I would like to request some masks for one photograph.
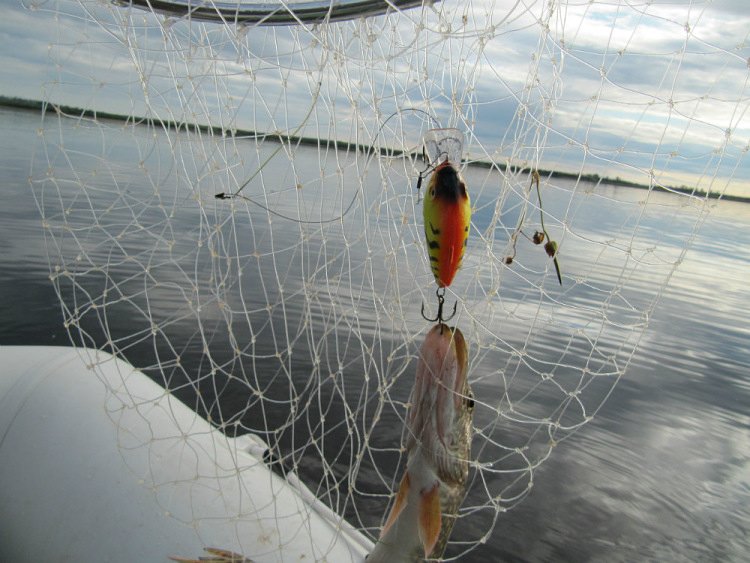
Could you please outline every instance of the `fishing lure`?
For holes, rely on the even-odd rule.
[[[424,197],[423,208],[424,228],[430,265],[438,287],[437,293],[439,301],[437,317],[431,319],[424,316],[424,306],[421,313],[425,319],[432,322],[442,322],[447,320],[442,315],[445,288],[451,284],[462,263],[469,235],[471,215],[471,203],[465,182],[458,169],[461,160],[462,146],[462,134],[456,129],[435,129],[428,131],[425,140],[425,146],[432,161],[432,171]]]

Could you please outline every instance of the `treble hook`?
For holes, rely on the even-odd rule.
[[[437,314],[435,318],[429,318],[425,315],[424,308],[424,303],[422,303],[421,314],[423,318],[429,322],[438,322],[439,324],[443,324],[451,319],[455,316],[457,307],[457,301],[454,305],[453,310],[450,316],[446,318],[443,317],[443,308],[445,300],[444,297],[445,291],[445,287],[437,287],[436,294],[438,298],[438,309]]]

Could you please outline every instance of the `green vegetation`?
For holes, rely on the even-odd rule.
[[[237,129],[224,129],[220,127],[124,115],[38,101],[0,95],[0,105],[25,110],[42,111],[55,113],[73,118],[104,119],[123,121],[127,123],[157,125],[165,129],[206,132],[216,135],[275,140],[280,142],[311,146],[325,146],[344,151],[354,150],[365,153],[374,150],[383,155],[392,156],[409,156],[413,158],[421,158],[421,153],[412,153],[408,155],[403,150],[335,140],[327,140],[310,137],[285,135],[280,133],[271,133]],[[617,178],[602,177],[597,173],[589,174],[570,173],[554,170],[537,169],[540,176],[551,178],[561,178],[598,184],[602,184],[648,190],[648,185]],[[750,203],[750,197],[722,194],[718,192],[709,192],[683,185],[678,187],[670,187],[654,186],[655,190],[682,193],[704,198]],[[508,166],[502,163],[483,161],[472,161],[469,165],[486,168],[494,168],[502,172],[509,171],[515,173],[532,172],[530,168]]]
[[[560,178],[596,184],[605,184],[620,187],[627,187],[645,190],[651,189],[648,185],[630,181],[617,177],[613,178],[603,177],[595,173],[590,174],[572,173],[554,170],[547,170],[539,168],[538,172],[541,177]],[[679,187],[669,186],[653,186],[654,190],[672,193],[681,193],[703,198],[750,203],[750,197],[725,194],[718,192],[710,192],[684,185]],[[481,161],[471,162],[471,165],[497,169],[502,172],[509,171],[513,173],[533,173],[531,168],[508,166],[502,163],[496,163]]]
[[[356,150],[365,153],[371,150],[376,150],[381,154],[391,156],[401,156],[405,154],[403,150],[384,147],[377,148],[370,145],[352,143],[344,141],[320,139],[312,137],[286,135],[279,133],[257,132],[252,130],[236,129],[226,129],[215,126],[160,119],[124,115],[51,103],[4,96],[0,96],[0,105],[19,109],[60,114],[71,118],[84,119],[105,119],[137,124],[157,125],[164,129],[191,131],[210,133],[215,135],[274,140],[286,143],[293,143],[297,145],[324,146],[344,151]]]

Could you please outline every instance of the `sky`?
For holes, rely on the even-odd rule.
[[[407,107],[427,111],[444,126],[455,126],[464,131],[469,157],[536,165],[541,168],[597,174],[648,183],[650,178],[665,185],[684,185],[750,197],[750,21],[745,0],[609,2],[518,0],[446,1],[384,21],[302,29],[284,28],[236,30],[235,26],[195,25],[97,1],[43,0],[0,0],[0,93],[122,113],[150,114],[235,127],[270,130],[366,142],[394,110],[403,110],[388,130],[395,134],[424,115]]]

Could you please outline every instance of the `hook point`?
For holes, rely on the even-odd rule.
[[[445,299],[444,300],[445,288],[443,287],[438,287],[436,294],[438,298],[438,308],[436,318],[428,318],[424,312],[424,301],[422,304],[421,313],[423,318],[429,322],[437,322],[440,324],[444,324],[455,316],[457,309],[457,300],[454,304],[452,313],[447,317],[443,317],[443,310]]]

